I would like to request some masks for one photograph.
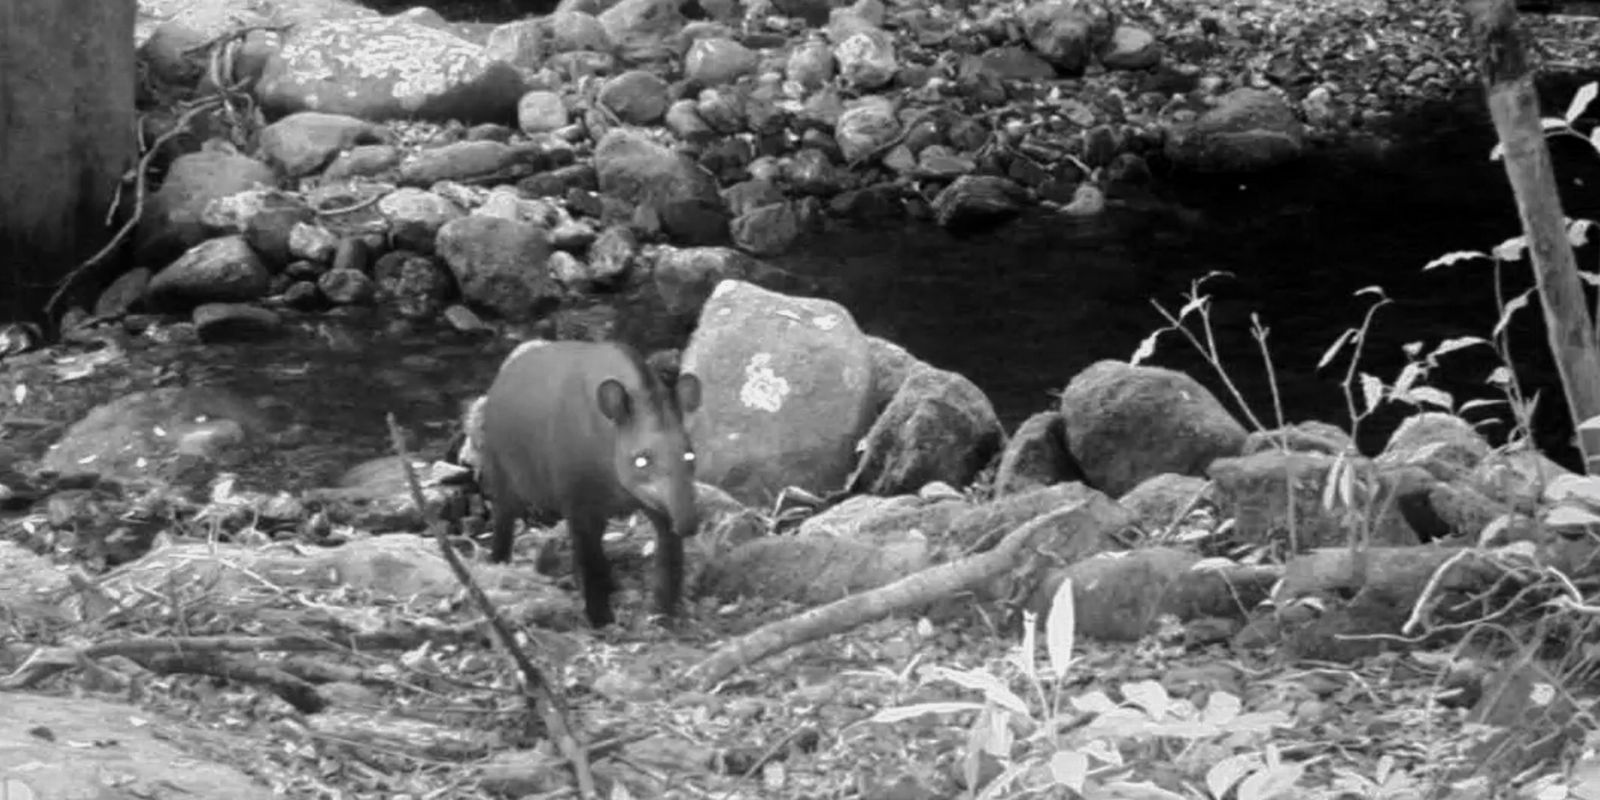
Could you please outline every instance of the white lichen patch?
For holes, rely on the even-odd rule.
[[[425,102],[485,72],[489,62],[482,49],[447,32],[412,24],[397,24],[391,21],[349,20],[324,24],[303,35],[294,37],[281,53],[302,81],[353,79],[388,82],[392,96],[407,110],[415,110]]]
[[[839,315],[835,314],[826,314],[813,317],[811,322],[813,326],[820,330],[827,331],[831,331],[838,327],[843,321]]]
[[[771,366],[772,354],[763,352],[753,355],[745,368],[745,380],[740,389],[739,396],[741,404],[747,407],[775,414],[783,407],[786,398],[790,393],[790,385],[788,381],[775,373]]]

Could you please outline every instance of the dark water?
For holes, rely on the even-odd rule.
[[[1247,183],[1186,180],[1174,184],[1174,199],[1190,213],[1115,211],[1092,223],[1049,216],[1025,219],[984,237],[959,237],[922,225],[834,234],[784,261],[794,269],[850,276],[845,300],[866,330],[889,337],[935,365],[961,372],[987,391],[1008,426],[1055,403],[1052,396],[1080,369],[1102,358],[1128,359],[1143,338],[1163,324],[1150,299],[1176,312],[1193,280],[1216,269],[1236,276],[1208,282],[1215,336],[1230,375],[1258,417],[1272,424],[1271,390],[1248,325],[1252,311],[1265,323],[1286,418],[1316,418],[1348,427],[1349,417],[1339,383],[1345,361],[1318,373],[1315,364],[1343,329],[1358,324],[1371,300],[1352,296],[1361,287],[1380,286],[1393,301],[1375,319],[1360,367],[1389,382],[1405,362],[1401,345],[1469,335],[1488,336],[1497,317],[1491,264],[1486,261],[1423,273],[1424,263],[1453,250],[1487,250],[1520,231],[1504,167],[1487,159],[1494,132],[1485,124],[1456,129],[1374,160],[1329,155]],[[1511,327],[1513,363],[1526,391],[1541,391],[1536,439],[1554,458],[1575,466],[1566,411],[1535,304]],[[1600,162],[1591,151],[1557,142],[1553,147],[1568,217],[1600,218]],[[1497,363],[1489,349],[1473,349],[1447,357],[1431,382],[1459,399],[1500,397],[1482,382]],[[1165,335],[1151,363],[1185,370],[1223,397],[1224,387],[1197,353],[1174,333]],[[1359,442],[1368,453],[1378,450],[1407,409],[1395,405],[1364,421]],[[1504,283],[1508,297],[1532,284],[1526,262],[1507,266]],[[1592,246],[1580,251],[1580,265],[1595,270],[1598,251]]]
[[[1450,250],[1488,250],[1520,230],[1502,165],[1486,159],[1495,137],[1486,124],[1472,124],[1471,109],[1428,121],[1429,140],[1374,159],[1330,154],[1245,183],[1174,178],[1165,206],[1114,209],[1091,221],[1037,215],[981,235],[957,236],[925,223],[832,231],[778,261],[797,272],[826,277],[866,331],[892,339],[937,366],[961,372],[986,391],[1008,427],[1056,403],[1053,397],[1077,371],[1102,358],[1126,359],[1162,321],[1149,301],[1177,310],[1193,280],[1216,269],[1234,277],[1211,282],[1213,332],[1230,376],[1259,418],[1273,424],[1270,386],[1248,327],[1252,311],[1271,329],[1269,343],[1284,413],[1290,421],[1314,418],[1349,427],[1338,366],[1318,372],[1315,363],[1343,329],[1358,324],[1370,301],[1352,295],[1362,287],[1381,286],[1394,302],[1377,314],[1361,367],[1388,382],[1405,362],[1402,344],[1489,334],[1497,316],[1489,262],[1424,273],[1421,266]],[[453,432],[459,404],[485,387],[509,345],[433,330],[354,343],[307,346],[306,341],[208,350],[210,378],[257,396],[273,393],[329,435],[289,455],[276,468],[309,484],[328,481],[353,462],[388,451],[383,414],[393,410],[424,448],[436,447]],[[1576,466],[1564,404],[1538,315],[1525,311],[1511,328],[1514,366],[1526,389],[1543,393],[1536,431],[1540,446],[1560,461]],[[1600,160],[1584,149],[1557,143],[1554,149],[1567,215],[1600,219]],[[1486,348],[1450,355],[1431,382],[1462,400],[1500,396],[1482,382],[1497,363]],[[1150,363],[1186,370],[1237,409],[1215,374],[1188,344],[1168,333]],[[1393,405],[1365,421],[1358,437],[1364,450],[1376,452],[1408,409]],[[1508,266],[1504,283],[1509,297],[1532,284],[1526,264]],[[1579,253],[1583,267],[1600,267],[1600,252],[1591,246]]]

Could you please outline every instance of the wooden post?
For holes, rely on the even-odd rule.
[[[1503,162],[1514,194],[1537,284],[1551,353],[1558,368],[1564,392],[1589,474],[1600,474],[1600,443],[1582,435],[1584,421],[1600,415],[1600,348],[1588,310],[1572,247],[1566,237],[1565,223],[1550,155],[1541,126],[1539,105],[1513,0],[1467,0],[1464,5],[1479,51],[1479,68],[1486,87],[1488,107],[1504,152]]]
[[[136,72],[134,33],[137,0],[0,0],[0,319],[46,321],[43,306],[61,280],[109,241],[121,220],[106,221],[121,179],[137,160],[135,100]]]

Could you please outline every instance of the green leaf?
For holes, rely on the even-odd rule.
[[[1444,340],[1432,351],[1435,357],[1440,356],[1476,345],[1493,346],[1489,340],[1476,336],[1462,336]]]
[[[1140,708],[1152,718],[1159,719],[1165,715],[1172,702],[1170,697],[1160,683],[1152,680],[1144,680],[1125,684],[1120,687],[1126,701]]]
[[[1424,373],[1423,367],[1415,362],[1408,362],[1402,368],[1393,385],[1392,390],[1395,394],[1406,394],[1416,382]]]
[[[1502,335],[1511,318],[1515,313],[1528,305],[1534,286],[1526,290],[1507,302],[1500,318],[1493,329],[1492,334],[1497,337]]]
[[[930,714],[936,715],[975,711],[981,711],[986,707],[983,703],[953,701],[949,702],[935,702],[912,705],[881,710],[868,719],[869,722],[884,723],[895,723]]]
[[[982,692],[989,703],[996,705],[1025,717],[1031,716],[1027,705],[995,676],[979,670],[955,670],[938,666],[929,668],[930,678],[947,680],[967,689]]]
[[[1567,237],[1570,247],[1580,248],[1588,244],[1590,232],[1600,226],[1590,219],[1577,219],[1569,222],[1567,229]],[[1596,131],[1600,131],[1600,127],[1596,127]]]
[[[1056,783],[1067,787],[1075,792],[1082,793],[1088,773],[1089,763],[1087,756],[1079,752],[1071,750],[1061,750],[1052,755],[1049,762],[1049,767],[1052,778]]]
[[[1242,709],[1242,703],[1238,697],[1225,691],[1216,691],[1211,694],[1206,706],[1201,715],[1201,720],[1208,723],[1218,725],[1226,725],[1239,716]]]
[[[1074,709],[1082,713],[1104,714],[1114,711],[1119,706],[1102,691],[1094,690],[1072,698],[1069,703]]]
[[[995,800],[995,798],[1010,796],[1008,793],[1019,778],[1032,769],[1032,764],[1025,762],[1012,763],[999,775],[990,782],[978,796],[978,800]]]
[[[1305,772],[1306,766],[1300,763],[1283,763],[1255,773],[1243,780],[1238,787],[1237,800],[1278,800],[1278,798],[1291,798],[1303,796],[1296,786]]]
[[[1103,800],[1185,800],[1184,796],[1167,790],[1149,782],[1141,782],[1137,783],[1121,781],[1106,783],[1102,788],[1103,792],[1095,796]]]
[[[1545,117],[1540,120],[1542,130],[1547,134],[1552,131],[1564,131],[1572,129],[1566,119],[1551,117]]]
[[[983,751],[1002,759],[1009,759],[1014,738],[1007,716],[999,712],[992,705],[981,712],[972,729],[975,739],[978,740]]]
[[[1513,262],[1521,260],[1523,252],[1527,249],[1526,237],[1520,235],[1506,240],[1492,250],[1494,258],[1504,262]]]
[[[1195,295],[1183,306],[1178,315],[1179,320],[1185,319],[1192,313],[1198,310],[1202,312],[1206,308],[1209,303],[1210,298],[1206,295]]]
[[[1423,266],[1422,271],[1429,271],[1436,268],[1454,265],[1466,261],[1477,259],[1489,260],[1493,257],[1486,253],[1475,251],[1456,251],[1437,257]]]
[[[1129,360],[1130,365],[1138,366],[1154,354],[1156,343],[1161,334],[1167,329],[1163,328],[1153,332],[1142,340]]]
[[[1563,527],[1570,526],[1577,527],[1600,523],[1600,516],[1589,510],[1574,506],[1566,505],[1558,505],[1545,513],[1544,522],[1548,525],[1556,527]]]
[[[1359,376],[1364,404],[1364,411],[1370,412],[1382,401],[1384,393],[1384,385],[1380,379],[1368,373],[1361,373]]]
[[[1051,668],[1058,677],[1065,677],[1068,673],[1075,644],[1075,604],[1073,592],[1073,582],[1066,578],[1057,589],[1053,597],[1046,621],[1046,646]]]
[[[1546,484],[1543,496],[1546,501],[1552,503],[1560,503],[1571,501],[1600,507],[1600,477],[1587,475],[1565,473],[1555,476]]]
[[[1503,405],[1507,405],[1508,401],[1502,398],[1495,399],[1476,399],[1468,401],[1459,407],[1458,412],[1461,413],[1477,408],[1488,406]]]
[[[1320,370],[1329,364],[1337,354],[1352,337],[1356,333],[1355,329],[1345,329],[1334,341],[1325,352],[1317,364],[1316,369]]]
[[[1427,386],[1419,386],[1408,392],[1407,398],[1420,405],[1425,403],[1447,411],[1454,409],[1453,397],[1448,392]]]
[[[1600,84],[1591,82],[1581,86],[1572,99],[1564,116],[1564,122],[1569,124],[1577,120],[1595,99],[1600,89]]]
[[[1023,621],[1022,641],[1014,656],[1014,660],[1031,683],[1037,681],[1036,655],[1037,649],[1036,637],[1037,623],[1036,614],[1030,610],[1025,610],[1023,614]]]
[[[1263,761],[1259,753],[1247,752],[1227,757],[1213,765],[1207,772],[1205,778],[1207,788],[1212,798],[1222,798],[1245,777],[1263,766]]]

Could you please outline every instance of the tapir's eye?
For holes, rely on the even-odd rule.
[[[636,454],[633,460],[633,466],[637,469],[643,470],[649,467],[651,463],[651,456],[646,453]]]
[[[690,451],[691,452],[685,452],[683,456],[683,460],[688,463],[692,463],[696,460],[696,456],[694,452]]]

